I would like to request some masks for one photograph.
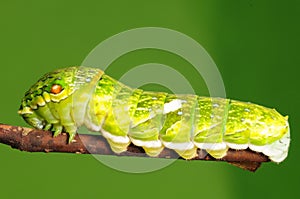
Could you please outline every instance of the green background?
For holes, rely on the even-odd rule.
[[[299,182],[300,178],[299,165],[299,121],[300,113],[297,103],[300,99],[299,84],[299,75],[300,61],[299,50],[300,38],[299,13],[300,1],[260,1],[256,0],[208,1],[50,1],[17,1],[13,0],[0,2],[0,30],[1,68],[0,85],[1,91],[0,122],[15,125],[25,125],[24,121],[16,114],[25,91],[44,73],[60,67],[79,65],[90,51],[103,40],[115,34],[132,28],[154,26],[173,29],[192,37],[204,47],[215,61],[222,75],[228,98],[249,101],[276,108],[281,113],[289,116],[292,140],[289,156],[282,164],[266,163],[255,173],[244,171],[225,163],[198,161],[178,161],[159,171],[142,174],[132,174],[120,172],[107,167],[89,155],[29,153],[18,151],[4,145],[0,144],[0,197],[23,198],[103,198],[107,197],[132,198],[154,198],[159,197],[196,198],[277,198],[288,197],[299,198]],[[107,72],[113,76],[118,77],[127,69],[136,65],[151,62],[161,63],[174,67],[189,77],[198,94],[205,94],[197,84],[197,77],[192,70],[182,70],[186,63],[170,54],[163,52],[146,50],[139,52],[131,53],[117,60]]]

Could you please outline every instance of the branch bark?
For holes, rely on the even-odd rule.
[[[129,145],[127,151],[119,154],[114,153],[105,139],[100,135],[85,135],[87,134],[76,135],[73,142],[69,144],[67,143],[68,137],[66,133],[64,133],[54,138],[52,132],[17,126],[13,126],[4,124],[0,124],[0,143],[9,145],[13,148],[23,151],[34,152],[58,152],[69,153],[92,154],[127,156],[150,157],[145,154],[143,149],[134,145]],[[229,150],[226,155],[226,156],[221,159],[215,159],[203,150],[198,150],[198,157],[195,157],[193,160],[225,161],[242,168],[250,171],[254,171],[259,167],[261,163],[270,161],[267,156],[260,153],[257,153],[250,150]],[[165,148],[157,158],[178,158],[178,155],[173,150]]]

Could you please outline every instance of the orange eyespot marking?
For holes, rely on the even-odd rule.
[[[52,85],[50,92],[54,94],[59,94],[62,90],[62,86],[57,84],[53,84],[55,85]]]

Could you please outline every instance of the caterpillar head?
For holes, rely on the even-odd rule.
[[[75,75],[76,67],[71,67],[64,69],[60,69],[46,74],[42,77],[33,85],[31,87],[25,94],[24,98],[22,100],[20,108],[18,112],[24,119],[27,123],[36,128],[41,129],[45,126],[45,122],[43,118],[36,113],[35,111],[42,107],[46,106],[47,103],[51,102],[59,102],[64,99],[71,95],[74,91],[74,79]]]
[[[69,67],[67,68],[59,69],[52,72],[46,74],[42,77],[26,92],[21,104],[20,108],[18,112],[24,119],[27,123],[36,128],[41,129],[47,129],[47,124],[56,122],[59,123],[59,115],[53,114],[53,111],[48,108],[45,110],[42,109],[43,107],[47,107],[49,103],[52,103],[52,106],[55,106],[67,99],[77,90],[90,83],[91,79],[95,76],[96,69],[81,67]],[[53,118],[45,117],[45,114],[53,116]],[[45,111],[51,111],[52,113],[45,113]],[[49,122],[49,120],[57,120],[54,122]]]

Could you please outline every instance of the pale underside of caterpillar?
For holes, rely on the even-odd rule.
[[[22,101],[19,113],[29,124],[38,129],[52,130],[57,137],[63,130],[69,134],[69,142],[73,139],[79,127],[85,125],[89,130],[101,133],[107,140],[112,150],[117,153],[125,152],[130,143],[142,147],[149,156],[156,156],[166,147],[174,150],[183,158],[190,159],[196,156],[198,148],[205,150],[212,156],[216,158],[221,158],[225,156],[229,148],[238,150],[247,149],[265,154],[271,160],[278,163],[282,161],[287,157],[290,140],[290,133],[287,118],[281,115],[275,110],[247,102],[218,98],[204,97],[193,95],[178,95],[161,92],[151,92],[131,88],[106,75],[101,69],[84,67],[70,67],[57,70],[46,74],[27,91]]]

